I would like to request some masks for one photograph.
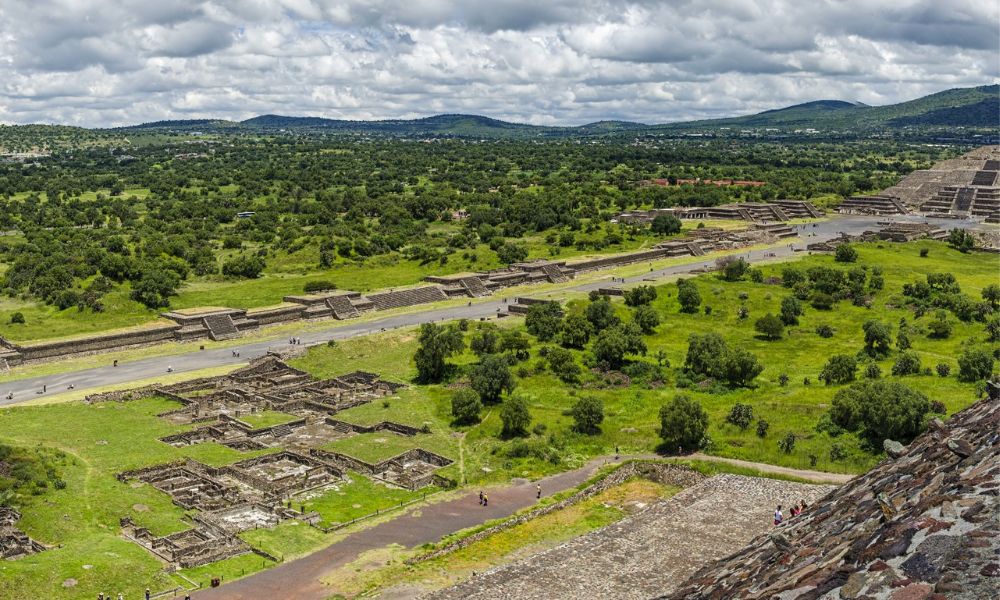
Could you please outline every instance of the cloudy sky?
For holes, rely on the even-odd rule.
[[[950,88],[995,83],[1000,75],[1000,3],[994,0],[461,0],[0,0],[0,123],[37,122],[105,126],[175,118],[242,118],[269,113],[355,119],[415,117],[447,112],[473,113],[531,123],[580,124],[600,119],[628,119],[651,123],[750,113],[815,99],[842,99],[883,105]]]

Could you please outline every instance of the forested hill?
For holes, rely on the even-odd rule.
[[[527,138],[599,136],[619,134],[713,132],[726,130],[772,128],[782,131],[809,129],[861,133],[876,130],[898,130],[906,128],[939,128],[962,127],[997,131],[1000,112],[1000,85],[991,85],[972,88],[956,88],[898,104],[874,106],[838,100],[820,100],[745,116],[720,119],[652,125],[622,121],[602,121],[574,127],[550,127],[508,122],[477,115],[445,114],[420,119],[363,121],[272,115],[259,116],[240,122],[201,119],[149,123],[123,129],[150,129],[264,132],[323,132],[357,134],[419,136],[449,136],[495,138]]]

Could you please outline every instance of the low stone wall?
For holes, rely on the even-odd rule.
[[[36,360],[69,354],[76,354],[111,349],[120,349],[124,347],[174,340],[174,332],[181,327],[173,324],[132,332],[98,336],[73,340],[43,343],[25,346],[21,346],[17,348],[25,361]]]
[[[159,384],[154,383],[148,386],[124,390],[119,390],[93,394],[85,396],[84,403],[109,402],[123,402],[136,400],[158,394],[170,396],[162,391]]]
[[[667,251],[663,249],[650,250],[621,255],[569,263],[566,267],[579,271],[586,271],[628,264],[650,260],[656,260],[666,256]]]
[[[407,564],[415,564],[438,557],[460,549],[496,534],[550,513],[571,506],[606,490],[620,485],[632,477],[640,477],[663,484],[688,487],[698,484],[707,477],[689,468],[661,462],[645,461],[628,461],[605,477],[591,485],[560,501],[506,520],[499,524],[463,538],[432,552],[408,559]]]
[[[267,325],[294,321],[302,319],[305,308],[304,304],[290,307],[282,307],[270,309],[265,309],[257,311],[248,311],[247,316],[257,321],[258,325]]]

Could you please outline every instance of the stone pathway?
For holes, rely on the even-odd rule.
[[[570,489],[589,479],[600,467],[614,461],[614,457],[598,457],[577,469],[546,477],[538,482],[528,482],[485,488],[489,498],[489,506],[485,508],[478,504],[478,490],[474,489],[452,500],[430,504],[386,522],[352,533],[342,540],[306,556],[226,584],[219,588],[202,590],[192,595],[199,600],[243,600],[262,598],[294,598],[298,600],[324,600],[332,592],[319,580],[326,574],[357,559],[364,552],[395,544],[411,548],[427,543],[436,542],[446,535],[481,524],[489,520],[504,518],[535,503],[535,484],[540,483],[546,495]],[[800,470],[802,478],[817,481],[829,481],[829,474]],[[779,472],[780,467],[755,463],[742,463],[763,472]],[[622,456],[622,460],[634,458],[662,458],[655,455]],[[698,457],[702,460],[722,461],[717,457]]]

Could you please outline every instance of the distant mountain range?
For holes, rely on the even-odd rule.
[[[621,121],[601,121],[575,127],[540,126],[508,122],[477,115],[445,114],[418,119],[362,121],[274,115],[264,115],[238,122],[208,119],[160,121],[122,128],[126,130],[244,131],[249,132],[317,132],[409,136],[442,136],[500,138],[564,137],[648,133],[706,133],[737,129],[775,129],[782,131],[813,129],[824,132],[839,131],[867,132],[875,130],[896,130],[911,127],[956,127],[1000,129],[1000,84],[979,87],[951,89],[906,102],[883,106],[874,106],[837,100],[820,100],[746,116],[655,125]]]

